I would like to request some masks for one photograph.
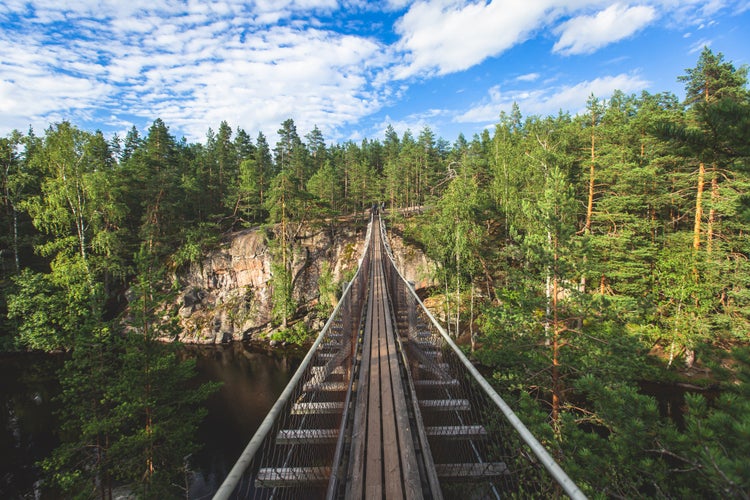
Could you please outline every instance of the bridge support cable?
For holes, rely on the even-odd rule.
[[[442,493],[447,498],[485,498],[518,497],[553,498],[563,493],[576,500],[586,497],[467,358],[428,310],[397,268],[395,259],[388,243],[384,222],[379,222],[390,298],[396,317],[398,337],[413,386],[427,444]]]
[[[350,402],[360,327],[359,319],[366,301],[368,288],[373,223],[371,218],[366,235],[364,251],[354,278],[347,286],[338,304],[290,381],[248,444],[213,498],[217,500],[232,498],[323,498],[333,477],[332,466],[342,453],[342,427],[346,424],[345,411]]]

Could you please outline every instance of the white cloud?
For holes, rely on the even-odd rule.
[[[512,90],[502,91],[498,85],[489,89],[487,98],[467,111],[457,115],[453,120],[459,123],[496,123],[501,111],[510,112],[514,101],[518,104],[521,111],[524,115],[545,115],[556,114],[559,110],[577,112],[582,111],[588,98],[592,94],[601,99],[608,99],[616,89],[627,93],[638,92],[648,87],[649,82],[637,75],[629,74],[621,74],[612,76],[606,76],[569,85],[529,91]]]
[[[593,15],[582,15],[571,19],[560,25],[556,31],[560,36],[552,51],[567,55],[591,53],[611,43],[627,38],[653,21],[657,16],[656,10],[649,6],[638,6],[630,7],[620,4],[615,4]]]
[[[440,128],[436,125],[436,121],[447,116],[450,112],[440,109],[429,109],[427,111],[408,115],[401,119],[393,119],[388,115],[372,129],[373,135],[380,137],[384,135],[386,128],[390,125],[401,138],[405,132],[409,131],[415,139],[425,127],[429,127],[433,133],[440,136]]]
[[[723,10],[734,8],[737,13],[746,10],[746,0],[644,0],[630,7],[625,1],[612,4],[612,0],[500,0],[480,1],[458,0],[421,0],[413,3],[393,27],[400,38],[396,46],[401,55],[401,62],[393,71],[394,78],[405,79],[416,76],[427,77],[444,75],[465,70],[503,53],[534,36],[547,32],[560,36],[553,48],[554,52],[567,55],[591,53],[609,44],[628,38],[658,19],[675,28],[700,25],[709,17]]]
[[[395,30],[401,37],[397,47],[405,53],[405,61],[396,73],[396,78],[406,78],[419,74],[435,74],[442,75],[467,69],[522,42],[536,29],[542,25],[552,5],[552,0],[529,1],[525,0],[511,0],[474,3],[446,0],[432,2],[422,1],[413,4],[405,15],[396,23]]]
[[[380,75],[388,61],[383,44],[371,39],[310,27],[305,23],[258,27],[257,16],[270,12],[283,16],[304,10],[332,9],[338,4],[335,0],[257,1],[252,13],[239,1],[214,2],[208,6],[194,0],[179,8],[166,1],[156,1],[142,12],[131,12],[117,1],[118,18],[96,18],[92,30],[88,25],[103,11],[96,0],[80,0],[63,8],[48,0],[36,0],[36,18],[25,18],[25,29],[10,33],[0,32],[0,50],[7,55],[0,63],[0,128],[26,128],[30,122],[43,129],[52,119],[64,118],[76,121],[91,119],[92,110],[103,109],[107,117],[127,115],[149,121],[159,117],[191,140],[202,140],[209,125],[215,128],[222,119],[249,131],[262,130],[271,136],[285,118],[293,117],[301,130],[310,130],[316,123],[324,132],[335,133],[337,128],[377,111],[391,95],[389,80]],[[49,44],[54,29],[42,20],[66,16],[66,28],[74,32],[85,26],[87,37]],[[23,2],[12,6],[24,10]]]
[[[636,7],[624,0],[613,6],[611,0],[393,0],[378,3],[361,0],[107,0],[3,0],[0,21],[0,132],[12,128],[45,128],[53,119],[110,123],[122,130],[131,121],[140,125],[161,116],[176,133],[201,141],[207,128],[225,120],[235,126],[272,135],[282,121],[292,116],[302,132],[317,124],[329,138],[344,137],[347,126],[381,121],[374,115],[386,107],[407,102],[412,77],[428,78],[463,71],[534,38],[555,35],[557,54],[585,53],[633,34],[658,18],[661,25],[686,20],[694,33],[701,24],[710,25],[712,12],[743,9],[744,0],[639,0]],[[517,99],[524,113],[543,113],[580,106],[598,84],[604,93],[619,77],[605,77],[565,88],[546,78],[555,64],[507,68],[506,77],[498,74],[501,59],[473,82],[458,78],[449,84],[466,89],[465,98],[483,77],[497,78],[518,90],[495,87],[485,100],[455,119],[464,123],[496,120],[499,111]],[[409,109],[396,125],[418,129],[425,124],[445,123],[451,116]],[[619,88],[627,91],[640,77],[621,74]],[[373,19],[366,32],[380,34],[380,40],[355,31]],[[387,24],[399,15],[391,33]],[[458,91],[445,88],[455,100]],[[444,106],[439,101],[425,106]]]
[[[538,73],[527,73],[529,74],[524,74],[517,77],[516,78],[517,81],[527,82],[531,82],[535,81],[539,79],[541,75]]]
[[[690,48],[688,52],[690,54],[694,54],[698,53],[702,51],[704,47],[709,47],[712,45],[712,41],[704,38],[693,43]]]

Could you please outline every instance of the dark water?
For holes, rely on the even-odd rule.
[[[302,356],[297,353],[279,353],[239,343],[216,346],[186,346],[186,354],[195,357],[200,380],[222,381],[222,388],[208,400],[208,416],[200,426],[198,438],[204,447],[193,457],[192,463],[194,471],[189,498],[210,498],[218,488],[240,454],[271,408],[298,366]]]
[[[208,414],[199,430],[197,439],[204,447],[190,459],[192,475],[190,498],[210,498],[228,472],[294,372],[301,359],[300,353],[283,353],[266,351],[259,347],[240,343],[216,346],[185,346],[184,356],[195,357],[199,381],[220,381],[224,385],[207,402]],[[34,463],[44,458],[59,444],[56,395],[61,391],[56,376],[66,358],[61,355],[20,353],[0,356],[0,420],[3,428],[0,434],[0,498],[51,498],[55,496],[40,490],[38,485],[41,475]]]
[[[57,431],[58,423],[54,413],[58,406],[53,398],[61,391],[57,379],[57,370],[63,365],[65,357],[60,355],[27,353],[0,355],[0,424],[2,428],[0,435],[0,498],[21,498],[25,496],[33,499],[40,473],[34,464],[48,455],[59,443]]]

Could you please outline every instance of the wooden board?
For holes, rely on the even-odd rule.
[[[323,414],[342,413],[344,406],[344,402],[300,402],[302,403],[297,403],[292,406],[291,413],[295,415],[310,414]]]
[[[338,429],[282,429],[277,435],[276,444],[322,444],[335,443],[338,436]]]
[[[428,436],[449,439],[465,439],[487,437],[487,430],[481,425],[467,425],[465,426],[436,426],[426,427],[426,432]]]
[[[440,411],[468,411],[470,407],[469,401],[465,399],[442,399],[438,400],[420,400],[420,407],[427,410]]]
[[[509,473],[508,469],[505,463],[501,462],[495,462],[493,463],[466,463],[444,464],[436,464],[436,470],[440,478],[452,480],[473,480],[479,478],[489,478],[502,476]]]
[[[256,485],[263,487],[288,487],[310,485],[323,485],[327,484],[331,471],[330,467],[291,467],[289,468],[261,468],[256,477]]]
[[[412,499],[422,498],[421,483],[412,434],[409,423],[403,384],[399,367],[399,354],[396,341],[379,243],[380,236],[376,232],[374,239],[367,312],[352,436],[351,461],[347,483],[346,498],[359,499],[363,498]]]

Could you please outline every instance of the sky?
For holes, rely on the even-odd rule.
[[[223,120],[255,137],[261,131],[272,141],[284,120],[292,117],[302,138],[317,125],[329,143],[381,138],[389,123],[401,134],[409,129],[416,136],[426,125],[438,136],[452,142],[461,133],[469,138],[494,124],[516,102],[524,116],[582,112],[590,94],[606,100],[615,89],[628,93],[671,92],[683,99],[685,86],[676,79],[694,65],[705,45],[738,66],[750,63],[750,0],[503,0],[483,1],[447,0],[213,0],[0,0],[0,136],[31,127],[39,134],[51,124],[66,120],[83,129],[123,137],[133,125],[143,134],[154,120],[161,117],[175,137],[204,143],[209,127],[215,131]]]

